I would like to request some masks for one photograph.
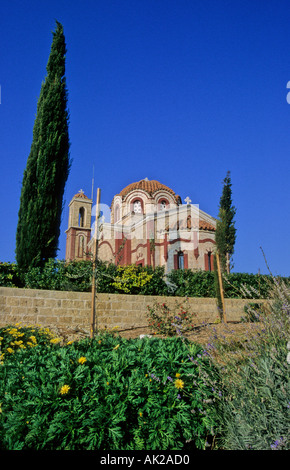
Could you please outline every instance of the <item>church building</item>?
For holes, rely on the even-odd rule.
[[[69,205],[69,217],[66,246],[66,260],[79,260],[90,259],[93,249],[94,233],[97,233],[99,259],[121,265],[137,264],[135,265],[165,266],[165,273],[174,269],[213,270],[213,255],[215,248],[215,241],[216,219],[207,214],[191,203],[188,197],[182,202],[181,197],[170,188],[158,181],[145,179],[130,184],[115,195],[108,211],[110,220],[106,221],[101,211],[96,232],[92,223],[92,211],[93,201],[86,196],[81,189],[72,199]]]

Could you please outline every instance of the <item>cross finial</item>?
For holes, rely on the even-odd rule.
[[[184,200],[187,204],[190,204],[192,202],[190,198],[189,197],[188,195]]]
[[[81,188],[79,191],[80,194],[84,194],[84,192]]]

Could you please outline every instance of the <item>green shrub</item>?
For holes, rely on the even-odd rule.
[[[37,289],[71,291],[89,291],[91,287],[92,271],[92,264],[88,261],[74,261],[67,263],[64,261],[51,259],[42,267],[32,267],[28,269],[27,273],[24,274],[25,283],[25,287],[33,289]]]
[[[151,306],[147,305],[147,313],[148,325],[153,332],[168,336],[181,335],[186,332],[193,329],[196,316],[196,314],[190,311],[190,307],[186,300],[182,302],[175,302],[175,306],[173,308],[169,308],[166,303],[160,303],[156,302]]]
[[[251,302],[244,306],[244,310],[245,314],[241,319],[242,322],[259,322],[260,320],[260,316],[264,311],[263,306],[264,305],[258,302]]]
[[[163,295],[187,297],[216,297],[215,272],[195,271],[189,269],[181,270],[174,270],[165,276],[164,267],[138,266],[116,266],[115,264],[98,261],[96,271],[96,279],[97,291],[101,293],[116,293],[121,292],[130,294],[151,295]],[[21,287],[36,289],[44,289],[82,291],[86,292],[91,290],[92,274],[92,261],[74,261],[68,262],[51,259],[43,267],[31,268],[25,273],[20,274],[16,265],[8,263],[0,264],[0,286]],[[247,298],[251,299],[268,298],[273,286],[273,280],[271,276],[242,273],[223,274],[224,298]],[[133,273],[129,273],[130,268],[134,270],[135,281],[133,282]],[[290,278],[282,278],[283,281],[289,284]],[[139,282],[141,279],[147,282]]]
[[[184,297],[215,297],[214,274],[213,272],[201,271],[193,271],[189,269],[182,270],[174,270],[169,273],[167,277],[170,283],[175,286],[174,295]]]
[[[284,449],[290,450],[290,432],[289,428],[290,418],[290,394],[289,365],[286,361],[287,351],[286,345],[265,353],[258,359],[240,368],[240,382],[227,387],[226,398],[223,402],[220,410],[221,432],[221,446],[227,450],[259,450]]]
[[[17,265],[15,263],[11,263],[5,262],[7,263],[0,263],[0,286],[11,287],[23,287],[23,282],[21,281]]]
[[[210,355],[219,372],[217,378],[222,395],[218,403],[220,446],[227,450],[244,450],[248,449],[261,450],[290,449],[290,433],[289,429],[290,415],[290,382],[289,365],[287,361],[287,343],[290,337],[290,288],[280,279],[272,278],[273,289],[271,294],[273,302],[259,311],[259,322],[249,323],[248,330],[239,338],[227,337],[223,334],[219,335],[215,332],[207,347],[207,351]]]
[[[21,326],[21,324],[16,324],[14,325],[10,325],[0,328],[0,357],[1,363],[4,361],[5,357],[13,355],[16,352],[23,349],[29,349],[34,348],[40,345],[46,345],[50,343],[58,343],[61,339],[56,337],[48,328],[44,328],[29,326]]]
[[[178,338],[166,339],[150,338],[127,340],[107,334],[61,347],[50,344],[27,350],[22,349],[5,359],[0,369],[0,439],[3,450],[96,450],[127,450],[201,449],[205,447],[207,439],[214,432],[215,412],[212,390],[204,381],[201,371],[208,372],[212,367],[201,347]]]

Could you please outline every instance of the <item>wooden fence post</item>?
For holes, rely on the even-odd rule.
[[[95,272],[98,252],[98,232],[99,214],[100,194],[100,190],[99,187],[97,191],[96,214],[95,225],[93,245],[93,255],[92,272],[93,270],[92,279],[92,289],[91,308],[90,331],[90,338],[93,338],[95,330],[95,295],[96,297]]]
[[[221,297],[223,309],[223,319],[225,323],[227,323],[225,307],[224,293],[223,288],[222,277],[220,265],[219,253],[218,252],[216,253],[217,265],[218,272],[220,291]]]

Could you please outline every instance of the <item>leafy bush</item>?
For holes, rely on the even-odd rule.
[[[241,367],[240,375],[241,381],[233,386],[227,388],[227,397],[221,408],[222,434],[222,446],[228,450],[259,450],[284,449],[290,450],[290,433],[289,429],[290,417],[290,394],[289,365],[286,361],[287,347],[280,347],[265,354],[254,362]]]
[[[0,328],[0,360],[2,365],[5,357],[13,355],[16,352],[23,349],[29,349],[34,348],[40,345],[46,345],[50,343],[57,344],[62,340],[56,337],[48,328],[44,328],[28,326],[21,326],[21,324],[16,324],[14,325],[10,325]]]
[[[261,450],[290,449],[290,434],[289,430],[290,414],[290,394],[289,365],[287,361],[287,343],[290,337],[290,288],[282,281],[272,277],[273,292],[272,293],[274,301],[265,308],[259,311],[259,322],[249,323],[249,329],[242,339],[233,341],[230,337],[220,336],[216,333],[208,345],[207,350],[218,370],[218,381],[222,394],[219,404],[219,424],[220,446],[227,450],[244,450],[248,449]]]
[[[215,298],[217,294],[216,289],[214,272],[194,271],[189,269],[181,270],[174,270],[165,276],[164,267],[138,266],[116,266],[115,264],[98,261],[96,269],[96,277],[97,291],[101,293],[116,293],[121,292],[130,294],[153,295],[163,295],[187,297],[210,297]],[[0,264],[0,286],[21,287],[40,289],[84,291],[90,291],[92,279],[92,261],[72,261],[68,263],[62,260],[51,259],[43,267],[31,268],[24,274],[19,273],[16,265],[8,263]],[[273,280],[271,276],[245,273],[232,273],[223,275],[224,292],[225,298],[247,298],[251,299],[268,298],[273,287]],[[280,279],[289,284],[290,278]]]
[[[261,303],[257,302],[251,302],[244,306],[245,315],[241,319],[242,322],[259,322],[260,320],[260,316],[264,311],[263,306]]]
[[[153,306],[147,306],[147,314],[148,324],[151,329],[155,332],[164,335],[169,336],[173,336],[178,334],[182,334],[190,330],[194,327],[194,320],[197,315],[189,311],[190,306],[186,305],[186,300],[182,302],[175,302],[175,306],[173,309],[168,307],[166,303],[162,303],[154,302]]]
[[[174,295],[184,297],[215,297],[214,274],[213,272],[201,271],[193,271],[189,269],[185,269],[183,270],[175,270],[171,271],[168,275],[168,279],[171,284],[175,286]]]
[[[212,367],[202,348],[178,338],[165,339],[149,338],[130,340],[107,334],[98,336],[61,347],[50,343],[30,349],[20,349],[15,354],[6,357],[0,369],[0,441],[4,450],[30,449],[35,450],[120,450],[147,449],[156,450],[205,448],[207,437],[214,432],[215,414],[212,389],[202,378],[201,371],[209,372]]]
[[[146,284],[150,283],[152,276],[145,271],[140,269],[137,265],[129,265],[127,266],[117,266],[115,277],[112,283],[113,286],[119,291],[132,294],[139,293]]]
[[[87,261],[80,261],[78,262],[74,261],[67,263],[63,261],[51,259],[42,267],[31,267],[24,275],[25,283],[25,287],[33,289],[58,290],[85,291],[89,291],[91,287],[92,269],[92,264]]]
[[[14,263],[9,263],[5,262],[7,263],[0,263],[0,286],[11,287],[23,287],[23,284],[20,278],[20,277],[17,265]]]

